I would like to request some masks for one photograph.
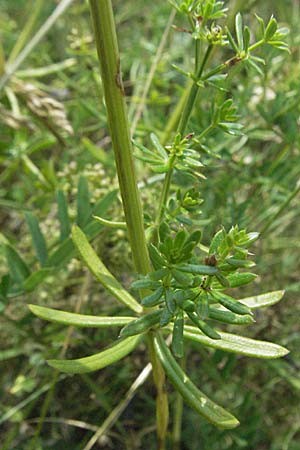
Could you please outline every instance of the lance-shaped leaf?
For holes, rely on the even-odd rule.
[[[54,368],[62,372],[74,374],[80,374],[95,371],[103,368],[121,359],[129,354],[137,345],[140,339],[140,336],[133,336],[123,340],[96,354],[83,358],[67,360],[47,360],[48,364]]]
[[[123,326],[134,320],[134,317],[115,317],[103,316],[105,317],[90,315],[80,314],[67,312],[60,310],[29,304],[28,306],[31,311],[38,317],[51,322],[67,325],[75,326],[84,328],[87,327],[101,328],[115,326]]]
[[[68,210],[68,206],[66,198],[64,192],[60,190],[58,190],[56,196],[57,200],[58,212],[58,216],[60,227],[60,240],[62,241],[68,237],[70,233],[71,230],[69,217]]]
[[[223,408],[212,401],[196,387],[177,363],[173,357],[163,338],[158,333],[154,338],[154,345],[155,351],[170,381],[179,392],[187,404],[208,421],[219,427],[230,429],[231,428],[235,428],[239,423],[237,419]]]
[[[275,291],[255,296],[244,298],[239,300],[240,303],[242,303],[247,306],[252,310],[273,305],[279,302],[282,298],[285,292],[284,290],[278,290],[280,291]]]
[[[90,196],[89,192],[87,179],[85,177],[81,176],[79,179],[78,185],[77,200],[77,223],[80,227],[84,227],[87,223],[89,220],[91,212],[90,200]]]
[[[219,332],[221,339],[216,340],[210,338],[202,333],[198,328],[191,326],[185,326],[184,331],[184,337],[213,348],[244,355],[251,357],[254,357],[266,359],[278,358],[284,356],[290,352],[285,348],[276,344],[264,341],[256,340],[241,336],[223,332]]]
[[[18,283],[22,283],[30,274],[30,270],[28,266],[14,247],[9,244],[5,244],[5,254],[7,262],[8,267],[11,274],[11,278]]]
[[[47,248],[45,239],[40,228],[38,220],[31,212],[25,212],[25,217],[32,239],[33,245],[35,249],[37,257],[42,266],[46,264],[48,256]]]
[[[53,267],[53,269],[57,269],[68,262],[75,254],[75,249],[71,238],[68,238],[63,241],[60,244],[53,252],[49,257],[47,263],[47,267]],[[106,211],[112,204],[116,198],[117,194],[117,189],[109,192],[100,200],[95,204],[92,210],[92,214],[97,215],[103,215]],[[91,220],[84,228],[84,232],[89,240],[90,240],[96,237],[103,226],[103,225],[95,220]]]
[[[191,273],[195,274],[204,275],[213,275],[218,273],[218,268],[213,266],[206,265],[186,264],[181,266],[177,266],[177,269],[183,272]]]
[[[238,43],[239,51],[244,50],[244,45],[243,28],[243,24],[242,17],[240,13],[238,13],[235,18],[235,24],[236,34]]]
[[[100,283],[116,298],[137,313],[142,313],[142,307],[121,285],[105,266],[97,255],[89,243],[85,235],[80,228],[74,225],[72,231],[72,238],[75,246],[79,252],[84,262]]]

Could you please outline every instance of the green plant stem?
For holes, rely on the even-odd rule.
[[[265,43],[264,39],[262,39],[260,40],[251,46],[250,46],[248,50],[250,54],[253,50],[255,50],[256,49]]]
[[[173,437],[173,450],[180,450],[181,434],[182,425],[183,409],[183,398],[177,390],[175,396],[174,409],[173,432],[172,431]],[[186,358],[185,356],[179,360],[179,363],[182,369],[185,370],[186,362]]]
[[[0,76],[2,77],[5,71],[5,60],[3,48],[1,40],[0,41]]]
[[[100,66],[107,111],[108,121],[115,157],[120,188],[125,216],[133,258],[136,270],[140,273],[145,274],[151,270],[151,267],[147,250],[143,222],[141,202],[137,186],[136,176],[134,167],[129,127],[126,108],[123,84],[121,76],[120,61],[112,7],[110,0],[90,0],[90,5],[95,34],[95,38]]]
[[[121,194],[131,249],[136,270],[143,275],[151,271],[151,265],[147,249],[143,223],[141,202],[137,186],[135,170],[133,160],[133,155],[122,80],[121,76],[120,61],[111,0],[90,0],[90,6],[100,67],[108,117],[108,122],[112,139]],[[168,398],[164,388],[164,371],[153,350],[153,338],[151,334],[148,338],[150,356],[153,369],[153,376],[157,391],[157,409],[156,413],[157,421],[157,433],[160,450],[164,450],[168,421]]]
[[[199,85],[197,83],[201,77],[206,64],[213,47],[209,45],[204,56],[201,64],[198,69],[196,67],[195,80],[192,86],[180,120],[177,132],[183,135],[186,129],[188,121],[190,117],[199,89]]]
[[[156,404],[156,419],[157,427],[158,445],[157,450],[166,450],[166,436],[168,425],[169,418],[168,395],[166,390],[165,379],[165,374],[164,370],[159,361],[156,355],[154,348],[154,342],[152,333],[150,332],[147,337],[148,339],[148,346],[150,358],[151,363],[153,371],[153,376],[157,391]]]
[[[178,125],[177,131],[182,136],[185,132],[197,95],[199,91],[199,86],[197,82],[201,77],[206,64],[213,47],[209,45],[203,58],[201,65],[197,68],[198,58],[195,63],[196,67],[195,74],[195,82],[191,85],[183,111]],[[162,220],[166,206],[167,201],[174,167],[176,161],[176,157],[172,157],[169,162],[169,169],[165,177],[161,196],[159,206],[156,225],[159,226]]]

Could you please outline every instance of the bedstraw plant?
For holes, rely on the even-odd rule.
[[[235,15],[235,31],[226,28],[226,9],[223,1],[209,0],[169,0],[181,25],[174,25],[175,32],[184,33],[190,37],[194,50],[194,66],[191,71],[174,65],[174,69],[188,79],[180,109],[176,108],[166,128],[158,135],[151,133],[146,144],[132,138],[127,117],[125,97],[111,0],[90,0],[91,15],[99,60],[109,128],[113,147],[126,224],[110,221],[95,217],[102,225],[115,228],[126,228],[136,275],[130,292],[110,273],[90,244],[94,234],[86,233],[76,224],[72,230],[72,240],[83,262],[105,289],[135,314],[121,317],[91,316],[66,312],[30,304],[31,311],[39,317],[53,322],[81,327],[120,327],[119,337],[115,344],[94,355],[72,360],[49,360],[49,364],[60,371],[73,374],[99,370],[125,357],[142,342],[146,342],[157,393],[156,406],[158,449],[165,449],[169,418],[166,377],[178,393],[178,408],[182,399],[202,417],[218,427],[228,429],[238,426],[239,420],[204,394],[189,378],[183,369],[185,347],[190,340],[212,348],[258,358],[279,358],[289,352],[279,345],[221,331],[217,324],[244,326],[254,323],[254,310],[274,304],[282,298],[283,291],[270,292],[237,300],[233,290],[252,282],[257,276],[251,272],[254,263],[250,258],[249,248],[259,238],[258,233],[246,231],[235,225],[227,231],[221,225],[208,246],[202,244],[201,215],[201,183],[205,183],[203,154],[212,159],[218,156],[209,148],[207,137],[217,131],[239,137],[244,131],[237,110],[229,94],[230,81],[242,69],[260,75],[265,62],[259,55],[260,46],[269,46],[282,51],[289,51],[284,41],[285,29],[278,28],[276,19],[272,16],[267,24],[257,15],[258,31],[256,37],[243,22],[241,14]],[[160,195],[155,216],[143,215],[134,158],[159,175]],[[189,126],[189,120],[205,89],[211,91],[211,106],[210,123],[197,135]],[[181,414],[177,411],[174,420],[177,429],[176,440],[180,439]],[[28,216],[30,227],[36,226]]]

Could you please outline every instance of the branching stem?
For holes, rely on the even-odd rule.
[[[201,64],[197,69],[197,59],[195,62],[196,67],[195,74],[195,81],[191,87],[178,125],[177,132],[181,134],[182,137],[185,132],[186,128],[199,90],[199,86],[197,82],[201,77],[206,64],[213,47],[209,45],[206,51]],[[165,177],[161,196],[159,206],[156,225],[159,226],[163,218],[169,193],[170,187],[174,166],[176,162],[176,158],[171,157],[169,164],[169,169]]]

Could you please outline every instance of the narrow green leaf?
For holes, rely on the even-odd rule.
[[[97,255],[89,243],[85,235],[80,228],[74,225],[72,231],[72,237],[74,244],[79,252],[83,261],[98,280],[112,295],[124,304],[133,310],[138,313],[142,313],[142,307],[121,285],[108,270]]]
[[[187,239],[187,233],[185,230],[181,230],[176,234],[174,242],[174,249],[179,252],[181,251]]]
[[[24,280],[23,287],[25,291],[30,292],[34,290],[39,284],[47,278],[52,271],[52,269],[48,268],[42,268],[38,270],[29,275],[29,277]]]
[[[244,315],[239,315],[229,311],[225,311],[213,307],[209,307],[209,318],[215,320],[225,323],[227,323],[237,325],[245,325],[254,323],[254,320],[252,316],[248,314]]]
[[[265,34],[265,26],[264,21],[261,17],[256,14],[255,15],[259,23],[260,33],[261,37],[263,38]]]
[[[173,317],[173,313],[171,312],[167,306],[166,306],[161,310],[160,323],[160,327],[164,327],[170,323]]]
[[[257,276],[256,274],[250,273],[237,273],[233,274],[229,274],[227,278],[230,284],[230,287],[233,288],[239,287],[247,284],[253,281]]]
[[[251,36],[249,27],[247,26],[245,26],[244,29],[244,43],[245,51],[247,54],[248,50],[250,43]]]
[[[234,416],[212,401],[196,387],[177,363],[171,353],[161,336],[157,334],[154,338],[154,345],[155,351],[170,381],[182,396],[186,403],[200,415],[210,422],[219,427],[229,429],[234,428],[240,424]]]
[[[247,306],[252,310],[273,305],[279,302],[282,298],[285,292],[284,290],[279,290],[281,291],[275,291],[255,296],[244,298],[239,300],[240,303],[242,303]]]
[[[71,229],[70,224],[68,212],[68,207],[64,192],[60,190],[58,190],[56,195],[58,207],[58,216],[60,227],[60,240],[62,241],[67,238],[70,234]]]
[[[143,306],[148,307],[153,307],[157,305],[163,301],[162,296],[164,292],[164,287],[161,286],[151,294],[143,298],[141,303],[142,303]]]
[[[30,232],[37,257],[41,265],[43,266],[47,263],[48,255],[47,248],[45,239],[41,231],[38,220],[31,212],[25,212],[25,218]]]
[[[84,328],[89,327],[101,328],[115,326],[123,326],[134,320],[134,317],[110,317],[106,316],[102,317],[98,316],[81,314],[72,313],[60,310],[29,304],[28,306],[32,313],[38,317],[45,320],[55,323],[66,325],[70,325]]]
[[[184,341],[183,336],[184,322],[184,318],[182,310],[177,316],[175,320],[173,328],[172,341],[171,348],[172,346],[172,351],[175,356],[181,359],[184,355]]]
[[[219,244],[220,245],[224,238],[224,231],[221,229],[215,234],[211,242],[209,249],[209,255],[216,254],[218,253]]]
[[[226,31],[229,43],[234,51],[237,53],[239,52],[239,49],[229,29],[226,26]],[[213,70],[212,74],[216,73]],[[220,66],[222,71],[223,67],[221,66]]]
[[[168,155],[164,148],[160,143],[157,137],[154,133],[151,133],[150,136],[150,138],[154,146],[158,152],[164,159],[168,158]]]
[[[204,321],[198,317],[195,313],[187,311],[188,316],[191,320],[201,331],[207,335],[210,339],[217,340],[221,339],[221,335],[217,332]]]
[[[4,274],[1,278],[0,285],[0,298],[5,299],[6,299],[9,290],[10,282],[10,274],[6,273],[8,274]]]
[[[57,269],[68,262],[75,254],[75,249],[71,238],[67,238],[57,247],[49,257],[47,264],[47,266],[53,267],[53,269]],[[112,202],[116,199],[117,193],[117,189],[109,192],[94,205],[92,210],[92,214],[99,215],[103,215],[106,211],[112,204]],[[99,232],[104,226],[95,220],[91,220],[84,228],[84,232],[88,240],[91,240],[97,236]]]
[[[244,46],[243,27],[243,22],[242,17],[240,13],[239,12],[236,16],[235,21],[235,25],[236,33],[238,44],[239,50],[244,50]]]
[[[229,281],[228,280],[225,276],[220,273],[218,273],[217,272],[216,277],[220,285],[226,288],[226,287],[230,287]]]
[[[250,338],[223,332],[219,332],[221,339],[218,340],[212,339],[202,333],[198,328],[191,326],[185,326],[184,331],[184,337],[200,343],[209,347],[252,357],[267,359],[278,358],[284,356],[290,352],[285,348],[276,344],[264,341],[255,340]]]
[[[81,176],[79,179],[78,185],[77,200],[77,221],[78,226],[82,228],[86,225],[90,218],[91,212],[90,200],[90,196],[88,187],[88,183],[85,177]]]
[[[137,280],[132,283],[131,286],[132,288],[137,290],[144,289],[151,289],[151,290],[159,288],[161,285],[161,283],[157,281],[154,281],[150,279],[146,278],[138,280]]]
[[[171,271],[173,276],[178,283],[184,285],[188,285],[191,283],[191,279],[190,276],[189,276],[174,268]]]
[[[242,304],[237,300],[221,292],[213,291],[211,293],[212,295],[217,301],[219,303],[226,308],[231,311],[237,314],[244,315],[252,314],[250,308],[244,304]]]
[[[138,344],[141,336],[134,336],[125,339],[98,353],[87,357],[71,360],[49,360],[47,361],[50,366],[62,372],[67,373],[78,374],[96,371],[116,362],[129,354]]]
[[[153,244],[148,245],[149,255],[152,263],[155,270],[159,269],[165,266],[166,266],[167,262],[161,255],[157,249]]]
[[[160,318],[161,314],[161,310],[156,310],[151,312],[132,321],[123,328],[120,333],[120,337],[127,337],[135,335],[144,333],[151,329],[151,328],[159,323]]]
[[[218,273],[218,268],[213,266],[203,265],[190,264],[186,264],[181,266],[177,266],[177,269],[183,272],[191,273],[195,274],[204,275],[214,275]]]
[[[255,58],[252,57],[247,60],[247,64],[251,66],[259,75],[263,77],[264,76],[264,72],[262,70],[258,65],[258,64],[255,63],[253,59]]]
[[[267,26],[265,31],[265,35],[264,38],[267,43],[272,37],[273,37],[277,30],[277,22],[275,18],[273,17],[272,16]]]
[[[30,274],[30,269],[17,251],[13,246],[9,244],[5,244],[4,249],[5,247],[5,254],[7,262],[12,279],[18,283],[22,283]]]

